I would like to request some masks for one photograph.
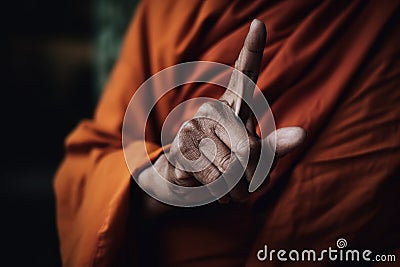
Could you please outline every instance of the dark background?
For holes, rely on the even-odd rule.
[[[91,117],[97,98],[118,53],[120,42],[134,9],[135,1],[99,0],[95,1],[81,0],[57,1],[41,0],[4,1],[0,18],[1,26],[1,97],[1,157],[0,180],[1,229],[0,266],[61,266],[55,220],[55,205],[52,184],[54,174],[63,156],[63,142],[66,136],[81,119]]]

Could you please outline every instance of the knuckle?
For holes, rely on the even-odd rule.
[[[238,152],[242,152],[248,150],[249,148],[250,142],[248,138],[243,138],[245,139],[241,139],[236,145],[236,149]]]
[[[252,70],[251,70],[245,69],[247,70],[241,70],[241,72],[242,72],[253,81],[257,79],[258,75],[258,73]]]
[[[182,131],[185,133],[191,132],[197,129],[198,128],[198,124],[196,120],[192,119],[191,120],[184,122],[183,126],[182,127]]]
[[[231,157],[230,153],[228,154],[226,154],[222,156],[219,160],[217,164],[221,167],[224,172],[228,167],[230,162]]]
[[[180,154],[184,156],[187,160],[193,160],[199,158],[200,154],[200,153],[198,149],[198,140],[200,135],[197,129],[199,127],[198,126],[194,120],[189,120],[191,121],[186,122],[182,127],[177,138],[177,142]]]
[[[255,151],[260,150],[261,146],[261,142],[257,138],[250,136],[246,137],[248,138],[244,138],[237,143],[237,147],[236,145],[238,151],[243,152],[248,150]]]
[[[197,114],[203,114],[201,115],[209,114],[214,108],[211,102],[205,102],[207,103],[203,103],[199,108]]]
[[[209,167],[202,171],[203,177],[203,179],[202,179],[205,184],[207,184],[211,183],[217,179],[220,175],[219,171],[215,168]]]
[[[223,104],[223,102],[219,101],[210,101],[201,105],[199,109],[198,110],[197,115],[203,115],[207,117],[211,116],[212,118],[213,116],[221,114],[222,111],[223,113],[223,107],[227,104]]]
[[[182,142],[182,144],[180,147],[180,151],[181,155],[182,155],[188,160],[193,160],[197,159],[200,155],[200,151],[199,153],[197,148],[193,145],[187,142]]]
[[[180,152],[183,157],[187,160],[189,161],[193,161],[199,159],[201,156],[201,152],[200,152],[196,143],[193,139],[188,139],[187,141],[183,141],[181,146],[180,147]]]
[[[195,139],[200,136],[202,136],[202,124],[196,119],[192,119],[188,121],[187,121],[182,125],[180,131],[179,129],[179,134],[180,138],[184,138],[186,139],[189,137]]]

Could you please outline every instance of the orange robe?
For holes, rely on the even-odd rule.
[[[351,247],[376,249],[387,254],[396,253],[399,261],[400,235],[400,203],[398,194],[400,190],[400,30],[399,1],[241,1],[164,0],[141,2],[126,36],[122,51],[92,120],[83,120],[66,140],[66,156],[55,178],[57,206],[57,220],[63,266],[150,266],[156,262],[161,266],[267,266],[258,260],[256,254],[266,243],[270,249],[312,248],[319,249],[334,247],[337,239],[343,236]],[[308,131],[307,143],[280,161],[272,173],[269,186],[255,192],[247,205],[226,205],[212,204],[201,208],[181,209],[152,222],[144,218],[141,209],[142,194],[133,180],[124,160],[121,144],[121,129],[125,110],[136,89],[150,76],[165,68],[178,63],[196,60],[215,61],[233,66],[253,17],[266,23],[268,35],[258,85],[271,105],[277,127],[299,125]],[[183,87],[180,94],[170,94],[158,105],[151,119],[146,144],[151,161],[161,153],[159,133],[163,121],[171,109],[185,99],[201,96],[219,97],[223,91],[201,86],[188,85]],[[146,152],[140,149],[142,140],[136,140],[130,145],[138,147],[134,164],[139,168],[147,162]],[[304,264],[328,266],[336,263],[325,261]],[[269,266],[290,264],[274,260]]]

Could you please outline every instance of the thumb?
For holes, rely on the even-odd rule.
[[[251,24],[249,31],[244,42],[243,47],[235,64],[235,69],[233,72],[227,89],[220,99],[231,107],[237,115],[241,118],[243,122],[246,122],[250,115],[249,112],[240,112],[243,110],[242,105],[242,98],[248,103],[251,103],[254,92],[254,85],[257,81],[260,69],[266,38],[266,31],[265,24],[259,20],[255,19]],[[252,82],[250,82],[242,76],[240,72],[241,72],[248,76]]]
[[[275,155],[277,158],[281,158],[302,144],[305,140],[306,136],[306,132],[303,128],[299,127],[286,127],[278,129],[266,137],[266,140],[270,146],[270,147],[275,148]]]

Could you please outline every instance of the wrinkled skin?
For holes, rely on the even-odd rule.
[[[172,144],[168,155],[161,155],[152,166],[140,173],[138,179],[141,185],[157,190],[158,185],[152,177],[154,174],[153,167],[167,180],[175,184],[183,186],[196,186],[213,182],[225,172],[232,162],[236,161],[245,156],[245,151],[249,151],[247,164],[245,168],[244,176],[234,188],[227,194],[219,199],[219,203],[242,202],[249,198],[248,185],[252,178],[258,162],[263,141],[267,148],[277,147],[275,153],[278,158],[286,154],[302,143],[305,138],[305,131],[299,127],[287,127],[279,129],[264,139],[260,139],[256,133],[254,117],[241,97],[251,104],[254,88],[248,88],[234,71],[228,86],[230,90],[226,90],[219,100],[203,104],[192,119],[182,125]],[[260,21],[254,20],[251,25],[243,47],[235,64],[235,68],[245,74],[255,83],[258,77],[266,39],[266,32],[265,25]],[[146,208],[149,214],[156,214],[167,209],[165,205],[148,197],[146,203]],[[196,169],[200,165],[207,166],[199,171],[183,171]],[[188,160],[179,160],[179,154]],[[230,133],[229,137],[226,129],[230,129]],[[158,190],[169,190],[166,188]]]

